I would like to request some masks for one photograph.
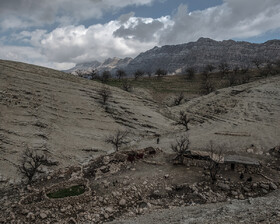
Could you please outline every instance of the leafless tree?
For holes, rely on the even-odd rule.
[[[273,67],[274,63],[271,61],[267,61],[264,69],[266,70],[266,76],[273,75],[276,73],[274,66]]]
[[[126,144],[130,143],[126,140],[128,133],[128,131],[125,131],[117,130],[115,134],[110,136],[106,138],[105,142],[111,144],[115,147],[115,151],[118,151],[121,146],[125,144]]]
[[[121,69],[118,69],[116,73],[116,75],[119,80],[119,81],[123,78],[127,76],[127,75],[125,71]]]
[[[253,60],[252,61],[259,71],[261,68],[261,66],[264,62],[265,61],[261,58],[258,57]]]
[[[249,66],[244,66],[240,69],[241,79],[241,83],[248,83],[250,80],[249,70]]]
[[[175,96],[174,101],[174,105],[176,106],[180,105],[183,99],[184,99],[184,95],[183,92],[180,92],[179,94]]]
[[[229,70],[229,66],[227,62],[221,62],[218,67],[219,67],[220,75],[221,73],[221,78],[225,77],[229,72],[230,68]]]
[[[214,91],[215,90],[214,85],[212,81],[208,79],[203,79],[201,85],[201,92],[205,94],[208,94]]]
[[[280,59],[279,59],[274,62],[276,73],[279,73],[280,71]]]
[[[184,126],[185,130],[187,131],[189,130],[189,126],[188,126],[191,119],[188,118],[187,115],[184,111],[180,111],[179,117],[176,123],[175,124],[175,125],[179,125]]]
[[[158,78],[162,78],[160,77],[167,75],[167,71],[159,68],[159,69],[156,70],[155,74]]]
[[[206,65],[204,70],[209,72],[210,74],[213,70],[214,71],[215,68],[216,67],[210,64],[209,64],[207,65]]]
[[[82,70],[76,70],[75,72],[77,76],[82,77],[83,77],[84,73]]]
[[[110,89],[104,85],[98,92],[98,94],[101,98],[101,104],[106,105],[108,101],[108,100],[111,96],[112,94]]]
[[[223,150],[222,148],[216,149],[212,141],[210,141],[209,148],[209,157],[210,157],[208,161],[207,162],[207,167],[206,167],[209,172],[212,183],[215,183],[217,179],[217,175],[221,168],[221,162],[222,162],[224,157],[223,156]]]
[[[131,92],[132,90],[132,86],[131,82],[130,82],[126,79],[124,79],[122,83],[122,89],[128,92]]]
[[[98,71],[92,70],[89,74],[90,81],[91,80],[99,79],[100,78],[97,72]]]
[[[134,74],[134,76],[135,80],[136,80],[144,75],[144,72],[141,70],[136,70]]]
[[[146,73],[149,78],[151,78],[152,74],[152,72],[151,71],[147,71]]]
[[[233,70],[233,72],[229,72],[227,76],[228,82],[229,82],[229,86],[233,86],[233,85],[237,84],[238,79],[238,75],[240,71],[240,69],[237,65]]]
[[[187,68],[185,72],[186,74],[186,79],[189,80],[193,80],[193,79],[195,75],[196,70],[195,69],[194,67],[191,67]]]
[[[190,145],[189,138],[186,136],[182,136],[178,139],[176,139],[176,143],[171,145],[172,150],[177,154],[174,160],[179,164],[183,164],[183,162],[184,154],[189,151],[189,143]]]
[[[36,175],[40,173],[44,173],[41,168],[43,166],[54,166],[58,164],[57,162],[54,162],[49,159],[45,154],[33,151],[34,150],[26,149],[23,154],[23,156],[21,162],[21,163],[18,168],[20,173],[26,178],[28,179],[28,184],[30,184],[35,176]]]
[[[100,78],[103,83],[109,82],[108,81],[111,77],[111,72],[109,71],[105,71],[103,72],[102,73],[102,74]]]

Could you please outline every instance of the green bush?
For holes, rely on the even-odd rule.
[[[85,191],[85,186],[83,185],[75,185],[77,186],[72,186],[68,188],[60,189],[58,191],[47,194],[48,197],[51,198],[63,198],[71,196],[75,196],[83,194]]]

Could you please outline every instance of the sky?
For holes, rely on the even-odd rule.
[[[87,62],[97,60],[101,62],[110,57],[135,57],[140,53],[157,46],[180,44],[198,40],[201,36],[218,40],[232,39],[239,41],[247,41],[257,43],[261,43],[271,39],[279,39],[280,31],[280,0],[78,0],[0,0],[0,59],[19,61],[43,66],[61,70],[72,68],[77,63]]]

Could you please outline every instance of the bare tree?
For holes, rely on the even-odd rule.
[[[275,68],[276,73],[279,73],[280,71],[280,59],[279,59],[274,62]]]
[[[159,68],[159,69],[156,70],[155,74],[158,78],[162,78],[160,77],[167,75],[167,71]]]
[[[117,130],[115,134],[110,136],[106,138],[105,142],[111,144],[115,147],[115,151],[118,151],[121,146],[125,144],[126,144],[130,143],[126,140],[128,133],[128,131],[125,131]]]
[[[76,70],[75,72],[78,77],[83,77],[84,73],[82,70]]]
[[[124,70],[120,69],[118,69],[116,73],[117,78],[118,76],[119,81],[123,78],[127,76],[126,72]]]
[[[261,68],[262,63],[263,65],[264,60],[263,59],[258,57],[259,58],[256,58],[253,60],[252,61],[259,71]]]
[[[182,136],[178,139],[176,139],[176,143],[171,145],[172,150],[177,154],[174,160],[179,164],[183,164],[183,162],[184,154],[189,151],[189,143],[190,145],[189,138],[186,136]]]
[[[210,73],[213,71],[214,71],[215,68],[216,67],[210,64],[209,64],[207,65],[206,65],[204,70]]]
[[[241,77],[241,83],[248,83],[250,80],[249,70],[249,66],[244,66],[240,69]]]
[[[208,79],[203,79],[201,85],[201,92],[205,94],[208,94],[214,91],[215,90],[213,82]]]
[[[122,89],[128,92],[131,92],[132,90],[132,86],[131,82],[130,82],[126,79],[124,79],[122,83]]]
[[[207,162],[208,163],[206,168],[209,172],[212,183],[215,183],[217,179],[217,175],[221,168],[221,162],[222,162],[224,157],[223,156],[223,151],[221,147],[219,150],[215,148],[213,143],[214,142],[210,141],[209,148],[209,157],[210,157]]]
[[[227,78],[229,82],[229,86],[233,86],[233,85],[237,84],[238,77],[239,71],[240,73],[240,69],[237,65],[233,70],[233,72],[228,73]]]
[[[266,76],[273,75],[276,73],[275,68],[274,70],[273,62],[271,61],[267,61],[265,67],[266,72]]]
[[[187,68],[185,72],[186,74],[186,79],[189,80],[193,80],[193,79],[195,75],[196,70],[195,69],[194,67],[191,67]]]
[[[108,100],[111,96],[112,95],[111,91],[108,87],[104,86],[98,91],[98,94],[101,98],[101,104],[106,105],[108,101]]]
[[[221,62],[218,67],[219,67],[220,72],[221,76],[221,78],[222,78],[228,74],[229,70],[229,66],[227,62]]]
[[[54,162],[49,159],[46,155],[29,149],[26,149],[23,154],[22,160],[21,163],[18,168],[20,173],[26,178],[28,179],[28,184],[30,184],[35,176],[36,175],[40,173],[44,173],[41,168],[43,166],[54,166],[58,164],[57,162]]]
[[[185,130],[188,131],[189,129],[189,127],[188,126],[191,119],[188,118],[186,113],[184,111],[180,111],[179,118],[175,124],[175,125],[179,125],[184,126]]]
[[[136,80],[144,75],[144,72],[141,70],[136,70],[134,74],[134,76],[135,80]]]
[[[108,81],[111,77],[111,72],[109,71],[105,71],[103,72],[102,73],[102,74],[100,78],[103,83],[109,82]]]
[[[90,80],[100,79],[98,78],[100,78],[97,72],[98,71],[93,70],[88,74],[90,75],[88,75]]]
[[[175,107],[176,106],[180,105],[183,99],[184,99],[184,95],[183,92],[180,92],[176,97],[175,95],[174,102]]]
[[[152,74],[152,72],[151,71],[147,71],[146,73],[149,78],[151,78]]]

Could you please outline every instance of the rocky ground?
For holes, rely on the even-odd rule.
[[[271,203],[266,203],[267,208],[272,208],[266,213],[264,209],[261,213],[254,214],[260,207],[260,201],[266,199],[253,199],[265,195],[278,189],[280,172],[275,167],[270,168],[264,163],[261,173],[245,173],[241,180],[240,173],[230,170],[224,170],[219,173],[217,182],[213,184],[210,179],[206,160],[204,166],[174,165],[172,159],[175,155],[164,153],[159,149],[147,148],[142,150],[121,152],[99,157],[90,161],[87,165],[80,167],[71,167],[54,172],[43,178],[38,180],[31,186],[25,188],[21,185],[16,185],[7,190],[1,189],[1,204],[0,223],[100,223],[112,221],[117,219],[116,223],[198,223],[206,222],[211,223],[218,221],[229,221],[231,216],[235,216],[231,222],[243,221],[247,222],[269,218],[272,222],[279,218],[279,211],[277,210],[275,196],[270,198]],[[75,185],[83,185],[86,190],[82,195],[55,199],[49,198],[48,194]],[[246,205],[249,206],[244,211],[250,212],[251,216],[239,214]],[[177,215],[184,209],[192,213]],[[208,211],[201,215],[197,215],[201,211]],[[226,202],[223,204],[215,204],[219,202]],[[136,216],[140,218],[129,219]],[[219,212],[219,216],[213,215]],[[168,209],[166,213],[163,209]],[[205,206],[201,204],[210,204]]]
[[[244,200],[236,200],[236,199],[225,202],[212,204],[188,206],[189,207],[179,207],[171,209],[165,209],[133,218],[128,219],[124,221],[117,221],[111,222],[112,224],[145,223],[160,223],[164,224],[175,223],[189,224],[200,223],[248,223],[280,223],[280,215],[279,202],[280,192],[278,190],[264,197],[252,198]]]

